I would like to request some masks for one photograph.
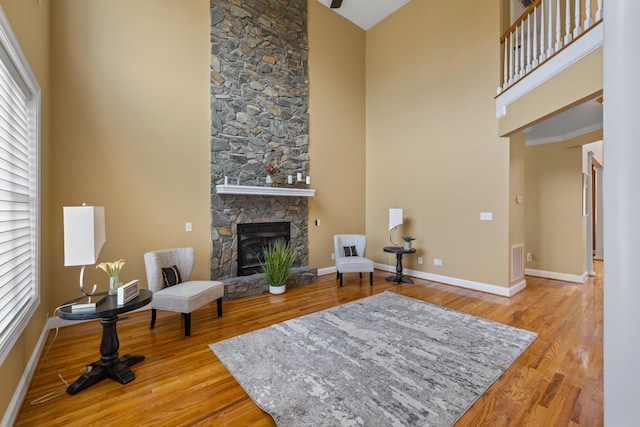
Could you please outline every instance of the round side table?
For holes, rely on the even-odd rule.
[[[403,275],[402,258],[404,254],[411,254],[416,252],[416,249],[412,248],[408,249],[404,249],[404,247],[396,246],[388,246],[383,248],[384,252],[392,253],[396,254],[397,263],[396,264],[396,274],[387,277],[386,280],[391,281],[395,284],[404,283],[413,283],[413,280]]]

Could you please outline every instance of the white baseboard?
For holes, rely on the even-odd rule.
[[[524,280],[510,287],[506,287],[463,279],[440,275],[429,273],[408,269],[403,269],[403,273],[418,278],[446,284],[468,289],[484,292],[502,296],[510,297],[518,293],[526,287],[526,281]],[[375,268],[395,273],[396,269],[396,266],[374,263]]]
[[[320,277],[320,275],[333,274],[331,273],[335,274],[337,270],[335,266],[331,267],[329,267],[321,268],[317,270],[317,273]]]
[[[48,318],[44,325],[43,329],[26,367],[19,383],[16,389],[0,424],[1,427],[12,426],[17,416],[24,398],[28,390],[29,385],[34,373],[45,344],[50,328],[51,318]]]
[[[566,281],[576,283],[583,283],[587,280],[588,276],[588,272],[585,271],[582,275],[575,275],[564,273],[546,271],[526,268],[524,274],[532,276],[546,278],[555,280]]]

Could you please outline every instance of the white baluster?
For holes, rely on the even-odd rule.
[[[598,0],[597,4],[598,8],[596,12],[596,21],[597,21],[603,18],[603,2],[602,0]]]
[[[518,76],[523,77],[525,73],[525,69],[524,42],[524,22],[522,22],[520,28],[521,33],[520,36],[520,72]]]
[[[505,38],[504,41],[504,54],[503,61],[504,65],[503,80],[503,84],[502,88],[505,89],[508,87],[508,78],[509,56],[508,47],[509,43],[507,38]],[[500,87],[497,92],[500,93]]]
[[[564,41],[565,45],[569,43],[572,39],[571,26],[571,0],[566,0],[565,21],[565,34]]]
[[[513,80],[514,82],[518,80],[519,72],[519,33],[518,28],[517,26],[514,30],[514,62],[513,60],[514,66],[514,71]]]
[[[538,41],[537,32],[537,12],[538,8],[536,6],[533,11],[534,22],[533,25],[533,58],[532,67],[536,67],[538,64],[538,54],[537,39]]]
[[[509,59],[510,57],[509,64],[509,78],[508,83],[509,87],[512,83],[513,85],[514,77],[514,33],[512,32],[509,36]]]
[[[526,73],[527,73],[531,71],[531,27],[530,23],[531,19],[531,15],[529,14],[527,18],[527,36],[526,57]]]
[[[593,24],[593,20],[591,17],[591,0],[586,0],[585,13],[584,30],[586,31]]]
[[[575,27],[573,31],[573,36],[574,38],[581,34],[582,33],[581,22],[581,12],[580,8],[581,4],[580,0],[575,0]],[[585,0],[588,4],[591,0]]]
[[[553,43],[553,0],[549,0],[548,17],[548,44],[547,57],[548,57],[552,56],[554,52]],[[555,0],[558,1],[560,0]]]
[[[561,0],[556,0],[556,37],[555,52],[559,51],[562,47],[561,26],[561,6],[560,4]]]
[[[541,63],[546,60],[545,37],[545,12],[544,14],[545,9],[544,4],[545,6],[545,0],[541,0],[541,11],[540,18],[541,22],[540,39],[540,55],[539,62]]]

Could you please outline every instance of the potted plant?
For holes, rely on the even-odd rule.
[[[415,240],[415,237],[414,237],[410,235],[406,235],[401,238],[404,240],[404,250],[408,250],[411,249],[411,241]]]
[[[289,276],[291,267],[295,258],[295,252],[289,243],[284,243],[280,240],[270,243],[268,247],[264,248],[264,260],[259,261],[265,275],[265,279],[269,285],[269,291],[273,294],[280,294],[285,292],[286,288],[286,282]]]

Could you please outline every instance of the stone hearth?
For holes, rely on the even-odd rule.
[[[227,300],[239,298],[247,296],[256,295],[268,292],[269,287],[264,278],[264,274],[256,274],[248,276],[236,277],[221,280],[224,284],[225,291],[223,299]],[[317,269],[312,267],[298,267],[292,269],[292,272],[286,284],[287,288],[292,288],[308,284],[317,282]]]

